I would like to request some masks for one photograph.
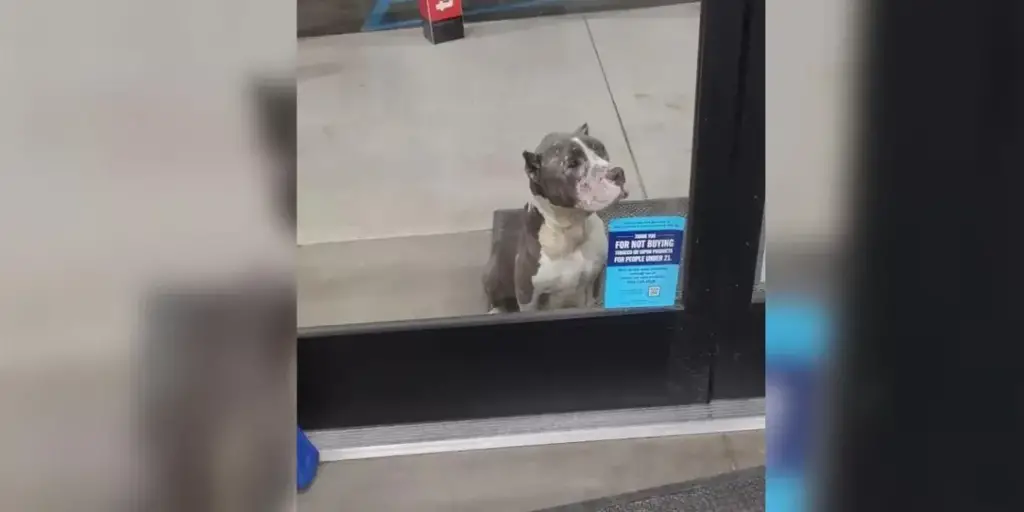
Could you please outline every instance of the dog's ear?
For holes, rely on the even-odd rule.
[[[588,123],[584,123],[574,131],[574,135],[589,135],[589,128]]]
[[[535,181],[538,177],[541,165],[540,155],[529,151],[523,151],[523,156],[525,163],[525,170],[530,179]]]

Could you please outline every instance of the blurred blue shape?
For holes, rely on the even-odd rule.
[[[804,481],[799,475],[775,475],[769,474],[766,479],[766,489],[765,496],[766,512],[802,512],[807,509],[804,500]]]
[[[383,18],[387,13],[393,3],[399,3],[401,2],[390,0],[376,0],[373,5],[370,11],[365,17],[362,31],[370,31],[377,30],[381,27]],[[418,19],[414,20],[417,24],[422,22]]]
[[[300,491],[308,489],[313,482],[316,476],[319,463],[319,453],[315,446],[311,443],[304,433],[301,428],[297,428],[297,486]]]
[[[802,300],[795,298],[781,298],[768,301],[766,316],[766,354],[769,365],[774,362],[793,361],[808,363],[816,363],[826,355],[826,339],[829,327],[827,313],[823,305],[811,300]]]
[[[766,323],[767,451],[766,503],[768,512],[803,512],[806,508],[808,464],[815,434],[813,405],[818,401],[818,394],[822,389],[821,369],[826,357],[831,326],[826,306],[812,299],[795,297],[769,298],[767,304]]]

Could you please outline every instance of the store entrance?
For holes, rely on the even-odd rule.
[[[327,161],[309,148],[326,147],[322,139],[331,132],[348,128],[330,121],[322,108],[303,111],[303,94],[316,95],[328,90],[313,70],[327,73],[330,43],[309,43],[299,61],[306,61],[307,82],[299,78],[300,248],[298,414],[301,428],[313,432],[355,432],[359,428],[567,416],[611,411],[684,411],[681,414],[713,415],[711,407],[721,401],[741,401],[748,410],[764,415],[764,283],[756,278],[764,207],[764,7],[755,2],[688,4],[675,16],[692,16],[693,56],[682,56],[682,67],[692,58],[692,93],[662,92],[657,84],[629,85],[627,73],[617,76],[608,68],[639,65],[616,54],[616,49],[601,45],[599,20],[550,18],[533,38],[550,37],[557,50],[569,56],[579,34],[601,85],[601,98],[614,100],[607,110],[608,123],[583,103],[577,113],[566,101],[551,106],[551,96],[518,96],[535,117],[566,107],[557,118],[576,116],[604,141],[616,162],[626,168],[630,199],[600,213],[612,231],[617,219],[681,218],[683,246],[668,303],[489,315],[480,290],[488,250],[501,235],[494,229],[503,213],[521,207],[510,199],[487,204],[489,214],[483,230],[469,221],[458,232],[405,236],[413,224],[427,229],[455,220],[446,208],[470,213],[486,204],[473,202],[489,193],[495,179],[467,178],[443,194],[448,202],[385,225],[380,215],[352,218],[353,226],[333,227],[312,220],[341,195],[310,186],[304,207],[302,154],[304,144],[311,153],[305,160],[309,177],[366,188],[372,173],[386,173],[385,165],[414,161],[406,156],[375,157],[376,168],[338,179],[338,171],[312,169]],[[503,117],[487,117],[503,107],[481,101],[491,93],[482,86],[464,83],[466,105],[407,102],[404,107],[456,134],[455,119],[490,120],[486,139],[471,139],[469,131],[458,136],[461,142],[438,141],[451,162],[486,162],[492,152],[473,145],[498,141],[517,130],[511,109]],[[652,160],[650,133],[657,125],[631,122],[637,110],[657,99],[660,114],[690,127],[676,135],[679,146],[691,148],[662,161]],[[387,182],[395,187],[418,185],[420,198],[441,189],[445,174]],[[507,56],[497,44],[503,30],[493,28],[478,40],[470,36],[452,45],[480,45],[494,52],[493,61]],[[394,104],[378,100],[351,115],[395,112]],[[416,55],[454,73],[454,64],[444,64],[434,46]],[[518,189],[526,179],[515,166],[509,170],[508,187]],[[423,83],[432,100],[441,101],[443,86]],[[359,260],[360,273],[347,268],[327,268],[340,262]],[[399,42],[389,51],[408,72],[416,66],[402,62]],[[637,10],[646,31],[658,16]],[[363,235],[370,227],[396,236],[384,239]],[[453,75],[437,75],[438,84],[455,85]],[[350,235],[359,241],[327,242],[331,236]],[[388,146],[390,152],[415,147],[416,142]],[[521,87],[533,87],[532,77],[515,77]],[[517,153],[531,141],[508,140]],[[385,140],[373,136],[356,152]],[[619,88],[631,87],[629,106]],[[370,83],[384,91],[397,85]],[[622,137],[613,134],[611,126],[621,125]],[[411,45],[411,36],[394,35]]]

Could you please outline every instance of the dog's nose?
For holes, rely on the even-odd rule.
[[[614,167],[607,172],[608,179],[621,186],[625,181],[625,175],[624,170],[620,167]]]

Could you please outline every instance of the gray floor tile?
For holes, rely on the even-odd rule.
[[[297,314],[299,327],[390,321],[479,314],[485,314],[487,310],[481,278],[489,253],[491,236],[489,230],[439,235],[404,237],[318,244],[299,247],[297,261]]]
[[[299,510],[305,512],[351,511],[412,512],[524,512],[719,474],[730,470],[731,462],[722,435],[584,443],[340,462],[325,465],[312,489],[299,497]]]
[[[640,172],[649,198],[687,196],[689,188],[698,52],[700,3],[691,3],[671,6],[587,15],[587,20]]]
[[[724,435],[727,446],[738,469],[748,468],[765,464],[766,451],[765,450],[765,430],[755,430],[757,431],[738,432],[730,433]]]
[[[300,244],[370,238],[455,232],[490,228],[492,210],[519,206],[528,196],[522,169],[522,150],[534,147],[546,132],[572,129],[587,121],[593,134],[605,141],[614,161],[627,170],[628,187],[635,198],[641,198],[634,169],[586,27],[580,16],[505,21],[470,25],[466,39],[436,46],[426,43],[419,29],[401,30],[306,39],[299,42],[298,97],[298,238]]]

